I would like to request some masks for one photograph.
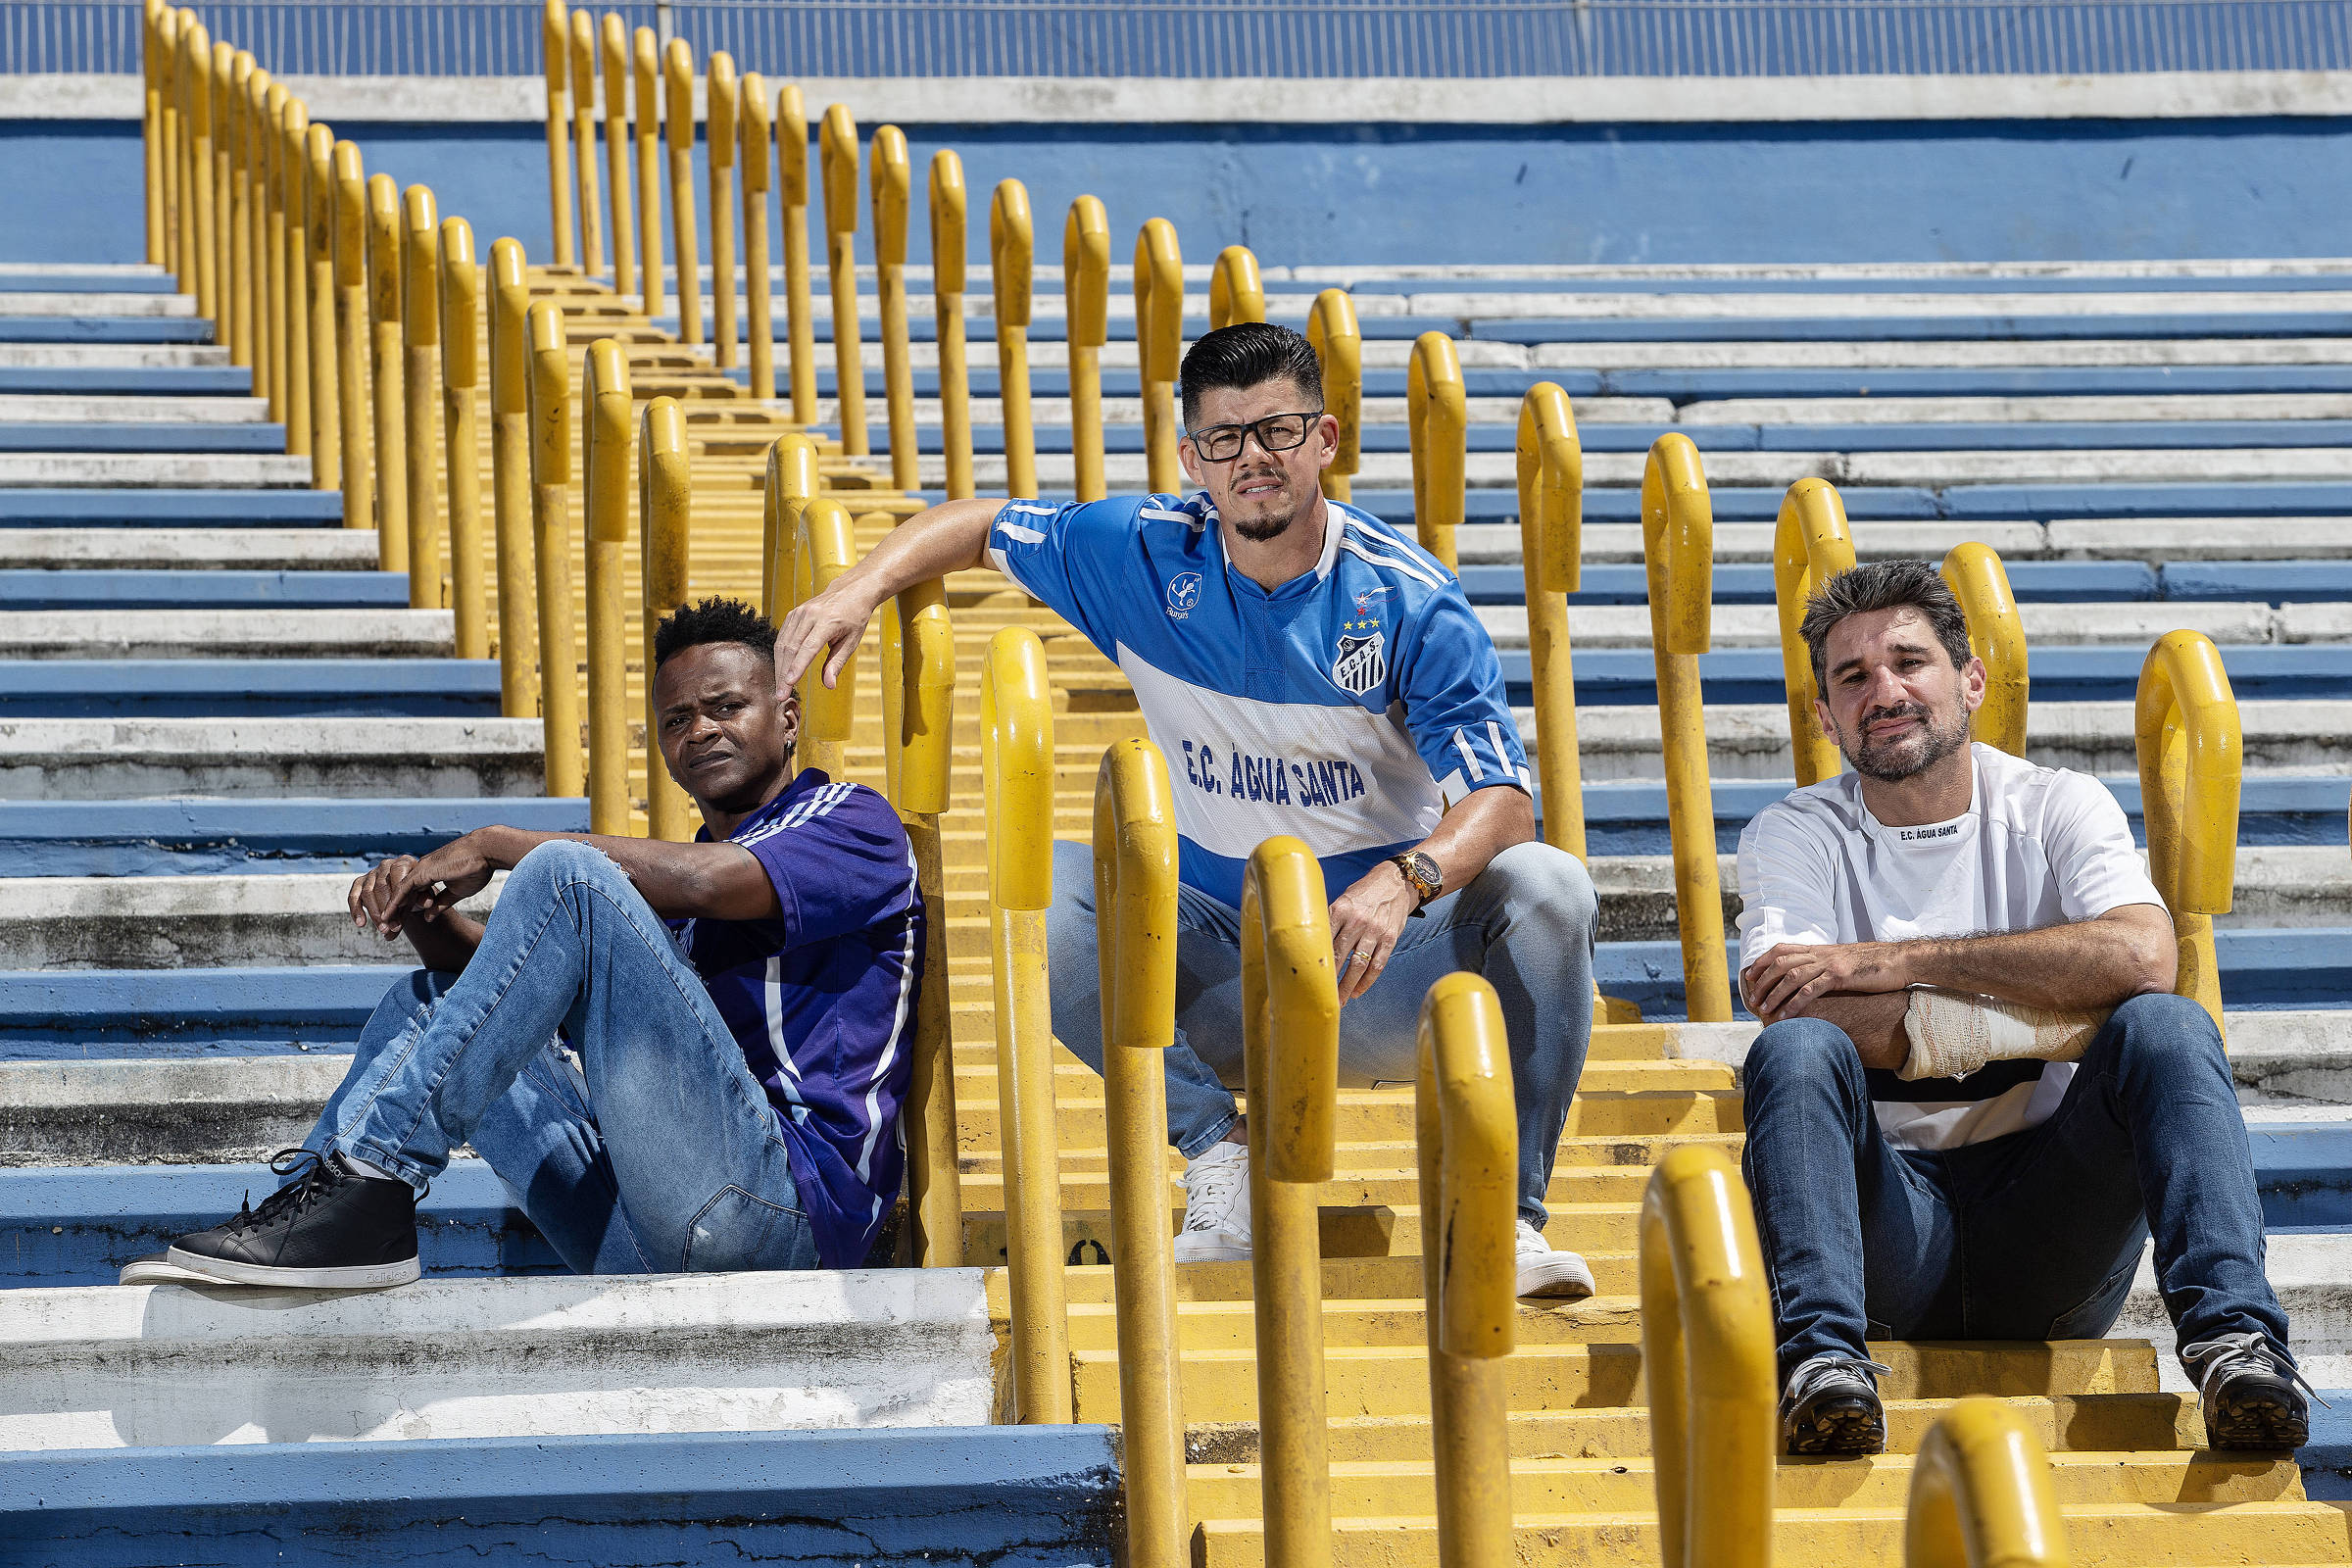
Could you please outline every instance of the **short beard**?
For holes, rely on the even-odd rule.
[[[1915,705],[1898,711],[1920,717],[1925,732],[1916,739],[1907,738],[1877,747],[1849,745],[1842,731],[1838,738],[1841,750],[1856,773],[1881,782],[1897,782],[1910,778],[1958,752],[1969,743],[1970,727],[1965,710],[1950,728],[1938,728],[1931,711]],[[1880,712],[1863,721],[1863,730],[1875,719],[1890,715]]]
[[[1284,534],[1297,519],[1297,509],[1277,516],[1251,522],[1233,520],[1232,525],[1240,536],[1252,542],[1267,542]]]

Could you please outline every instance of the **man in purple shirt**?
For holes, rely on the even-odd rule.
[[[772,625],[741,603],[710,599],[665,618],[655,633],[653,692],[660,745],[670,774],[698,804],[706,825],[693,844],[482,828],[423,857],[389,859],[353,883],[354,922],[413,945],[426,966],[394,986],[364,1030],[352,1067],[304,1145],[272,1162],[290,1181],[259,1205],[172,1247],[171,1268],[217,1282],[329,1289],[397,1285],[418,1278],[415,1200],[458,1147],[470,1142],[568,1265],[585,1274],[853,1267],[863,1261],[902,1178],[899,1109],[906,1091],[924,915],[907,840],[894,810],[872,790],[792,767],[799,701],[775,680]],[[510,873],[486,923],[456,911],[501,868]]]

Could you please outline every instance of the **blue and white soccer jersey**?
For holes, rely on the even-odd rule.
[[[1409,539],[1364,512],[1330,501],[1323,552],[1314,569],[1270,592],[1228,564],[1213,507],[1201,494],[1131,497],[1060,506],[1014,500],[1001,511],[991,531],[991,558],[1005,574],[1068,620],[1126,673],[1173,778],[1183,881],[1237,906],[1248,856],[1270,836],[1294,834],[1315,851],[1334,899],[1376,863],[1425,840],[1449,805],[1481,787],[1528,784],[1527,766],[1493,643],[1451,573]]]

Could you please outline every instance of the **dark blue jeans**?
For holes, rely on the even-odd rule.
[[[1842,1030],[1817,1019],[1787,1019],[1760,1032],[1745,1061],[1745,1176],[1754,1200],[1778,1327],[1781,1376],[1823,1351],[1861,1357],[1866,1338],[2042,1341],[2101,1337],[2120,1314],[2146,1239],[2153,1233],[2157,1281],[2181,1345],[2235,1332],[2260,1332],[2284,1350],[2287,1321],[2265,1276],[2263,1223],[2245,1129],[2218,1030],[2197,1004],[2172,995],[2143,995],[2120,1005],[2089,1047],[2055,1114],[2025,1132],[1939,1152],[1896,1149],[1878,1130],[1857,1051]]]

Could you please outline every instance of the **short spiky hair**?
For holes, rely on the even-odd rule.
[[[775,629],[768,619],[740,600],[711,597],[677,610],[657,623],[654,642],[654,666],[657,670],[675,654],[696,646],[730,642],[753,649],[772,662]]]
[[[1210,331],[1195,341],[1182,360],[1179,372],[1184,419],[1188,429],[1196,422],[1200,393],[1212,388],[1249,388],[1280,376],[1293,380],[1316,412],[1322,410],[1322,375],[1320,363],[1306,336],[1292,328],[1272,323],[1238,323]]]
[[[1964,611],[1934,565],[1924,560],[1902,559],[1864,564],[1827,579],[1808,598],[1799,630],[1807,646],[1817,692],[1826,685],[1826,641],[1835,626],[1851,615],[1907,607],[1918,609],[1956,668],[1964,668],[1973,655]]]

